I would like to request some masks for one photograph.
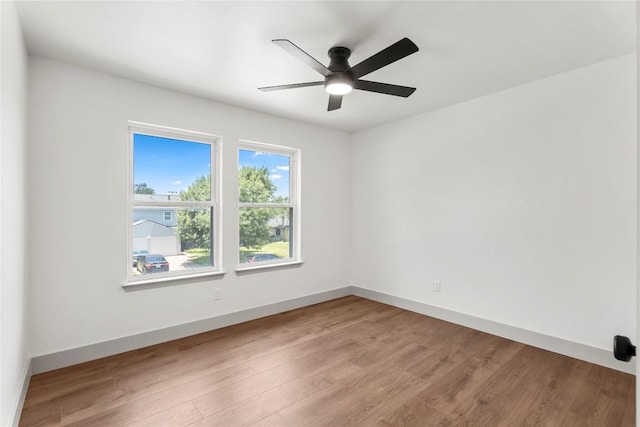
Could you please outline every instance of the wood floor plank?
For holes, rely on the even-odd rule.
[[[62,407],[73,402],[80,405],[85,405],[103,395],[109,395],[115,392],[114,378],[111,375],[106,377],[88,378],[84,381],[69,384],[48,390],[37,392],[33,391],[34,395],[29,401],[29,405],[25,405],[25,408],[31,408],[42,404],[49,405],[53,405]]]
[[[558,423],[567,424],[566,409],[570,407],[578,394],[591,368],[591,364],[566,357],[560,357],[548,362],[545,370],[535,381],[546,386],[535,401],[521,423],[526,426],[547,426],[552,427]]]
[[[316,372],[309,375],[304,375],[259,394],[213,414],[194,426],[228,426],[251,425],[272,414],[322,390],[332,385],[341,378],[358,369],[354,364],[346,362],[339,363],[326,366]]]
[[[360,393],[361,397],[351,405],[327,417],[312,425],[327,426],[336,426],[340,425],[359,426],[369,425],[383,417],[389,410],[395,406],[397,402],[409,400],[414,396],[425,390],[428,386],[422,379],[403,372],[399,372],[389,376],[387,381],[381,386],[376,387],[375,384],[368,386]],[[382,366],[377,370],[385,378],[384,370]]]
[[[545,386],[534,381],[546,370],[546,364],[558,357],[562,356],[531,347],[525,346],[486,381],[478,389],[473,400],[460,402],[453,412],[457,419],[463,419],[483,425],[519,425],[521,414],[527,414]]]
[[[460,363],[445,375],[435,379],[430,383],[430,387],[417,395],[420,399],[424,400],[427,404],[443,413],[451,413],[459,406],[461,402],[468,402],[472,400],[480,387],[496,372],[500,369],[499,365],[493,363],[477,357],[472,357]]]
[[[592,426],[623,426],[625,422],[625,398],[633,381],[629,376],[621,376],[610,370],[599,366],[592,366],[584,384],[592,393],[580,393],[573,402],[567,417],[567,422],[573,425]]]
[[[160,387],[144,388],[125,391],[115,399],[99,400],[88,406],[77,407],[64,407],[62,414],[62,424],[65,425],[98,423],[101,418],[108,417],[106,422],[118,423],[122,420],[133,422],[150,416],[169,407],[184,403],[198,396],[240,381],[248,381],[256,372],[239,365],[214,372],[185,382],[177,375],[172,382],[166,382]]]
[[[359,368],[358,370],[337,382],[333,385],[318,392],[279,411],[280,415],[287,421],[287,425],[295,426],[302,425],[311,425],[319,423],[336,413],[345,413],[359,406],[365,389],[381,387],[386,383],[392,380],[393,376],[389,373],[381,375],[380,373]]]
[[[635,422],[635,380],[633,376],[366,299],[350,296],[240,324],[33,376],[20,419],[20,426],[243,426],[460,426],[632,426]]]
[[[629,382],[628,388],[626,393],[626,397],[624,405],[624,414],[622,422],[622,426],[631,426],[635,425],[636,421],[635,391],[636,389],[636,378],[633,376]]]
[[[251,425],[250,427],[279,427],[286,426],[286,420],[281,416],[277,412]]]
[[[20,426],[35,426],[39,427],[50,426],[61,426],[61,412],[59,407],[55,405],[41,405],[39,406],[33,406],[23,409],[20,419]]]
[[[399,405],[394,409],[391,409],[372,425],[382,427],[427,427],[439,425],[442,426],[453,425],[449,422],[446,422],[446,416],[434,408],[428,405],[422,399],[412,398]]]
[[[182,427],[190,425],[199,421],[203,418],[193,403],[190,401],[185,403],[184,403],[157,413],[156,414],[133,423],[126,425],[133,427]]]

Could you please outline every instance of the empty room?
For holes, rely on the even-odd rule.
[[[1,0],[0,247],[0,426],[522,426],[636,426],[636,347],[638,340],[638,5],[633,1],[23,1]]]

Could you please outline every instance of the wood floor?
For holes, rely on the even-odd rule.
[[[61,425],[96,426],[449,426],[465,425],[484,426],[635,426],[635,380],[633,376],[364,299],[352,296],[59,370],[33,376],[20,421],[21,426]]]

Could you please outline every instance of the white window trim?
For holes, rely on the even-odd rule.
[[[216,135],[169,127],[133,121],[128,121],[129,137],[128,145],[127,208],[127,257],[123,264],[127,266],[126,279],[122,286],[126,289],[131,289],[138,286],[142,289],[154,287],[154,285],[163,286],[173,283],[183,283],[191,279],[195,280],[207,276],[215,276],[225,274],[222,268],[222,208],[221,204],[222,196],[222,178],[221,163],[222,153],[221,144],[222,138]],[[205,267],[187,272],[178,272],[156,273],[158,276],[150,277],[145,275],[133,276],[131,269],[131,256],[133,249],[132,226],[133,210],[134,206],[169,207],[193,206],[194,204],[211,206],[213,218],[212,224],[213,230],[212,246],[214,267]],[[211,145],[211,202],[159,201],[134,201],[133,176],[133,138],[135,133],[165,138],[169,138],[207,144]]]
[[[174,221],[173,220],[173,211],[163,211],[163,221],[168,222]],[[169,219],[166,219],[166,213],[169,213]]]
[[[237,256],[236,260],[237,264],[235,271],[240,272],[252,270],[268,269],[276,267],[282,267],[290,265],[297,265],[303,263],[301,250],[301,210],[301,150],[296,148],[289,147],[247,140],[240,140],[236,152],[236,165],[239,165],[239,150],[243,149],[280,155],[284,155],[290,157],[289,182],[289,203],[284,204],[274,203],[243,203],[237,202],[236,214],[239,218],[240,207],[273,207],[292,208],[293,212],[291,222],[290,241],[293,246],[292,257],[278,261],[265,261],[254,264],[240,264],[240,251],[239,228],[236,234],[236,252]],[[239,179],[238,181],[238,191],[239,189]]]

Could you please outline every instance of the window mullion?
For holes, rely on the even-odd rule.
[[[241,203],[238,205],[242,208],[275,208],[273,209],[282,208],[292,208],[296,207],[293,204],[289,203]]]
[[[176,202],[178,201],[170,202],[160,202],[144,201],[134,200],[132,202],[133,206],[154,207],[160,208],[163,207],[187,207],[192,206],[197,207],[201,206],[210,207],[216,206],[214,202],[206,201],[188,201]]]

